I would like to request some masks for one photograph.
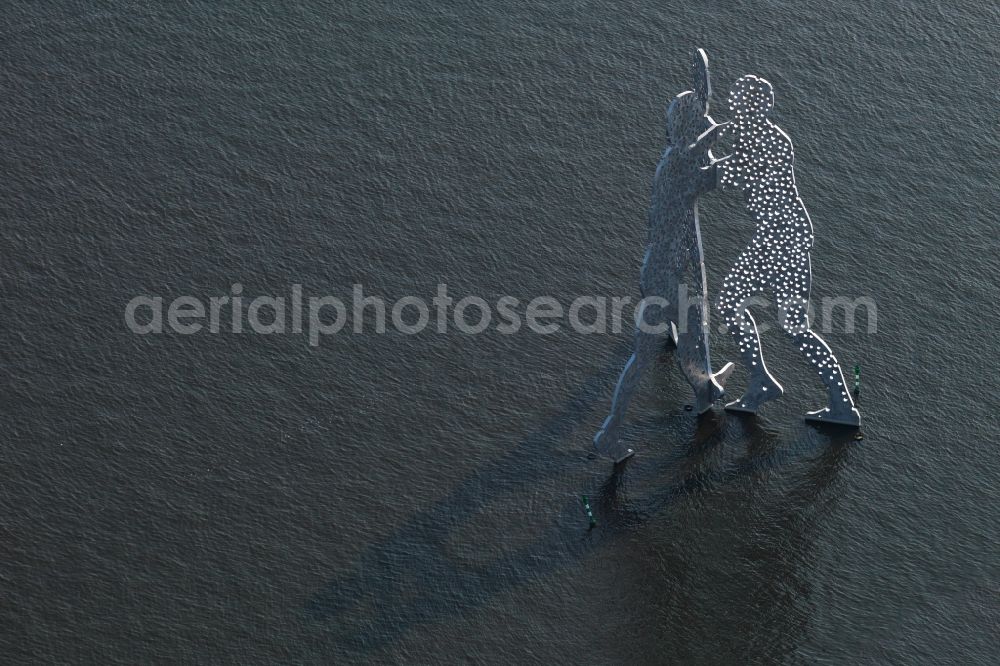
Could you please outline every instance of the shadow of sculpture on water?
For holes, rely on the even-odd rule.
[[[354,572],[330,582],[307,603],[306,612],[314,620],[337,622],[337,639],[351,649],[366,652],[382,647],[407,631],[409,627],[453,614],[483,601],[497,592],[557,567],[547,556],[569,548],[564,557],[572,560],[584,552],[582,543],[566,544],[560,525],[580,513],[579,497],[575,493],[560,510],[559,517],[535,547],[517,555],[500,558],[489,568],[458,567],[442,548],[450,533],[465,523],[499,492],[508,496],[564,473],[568,462],[556,446],[571,437],[581,421],[606,395],[622,359],[617,359],[583,382],[560,411],[545,420],[503,457],[483,467],[458,484],[442,501],[409,517],[405,524],[379,543],[369,545],[355,563]]]
[[[595,496],[594,509],[601,527],[588,534],[579,496],[588,489],[577,485],[589,471],[593,479],[596,467],[606,469],[607,461],[587,461],[583,454],[590,442],[581,441],[581,457],[568,458],[559,446],[577,432],[582,419],[602,403],[619,365],[616,361],[585,381],[561,410],[524,437],[508,454],[474,472],[437,503],[408,517],[406,523],[380,542],[369,545],[355,562],[353,572],[330,581],[305,604],[307,618],[322,623],[341,647],[365,654],[386,647],[416,626],[440,620],[486,604],[494,595],[573,565],[589,553],[642,524],[681,497],[778,467],[808,451],[779,449],[760,454],[750,454],[731,464],[717,465],[722,443],[732,438],[732,417],[710,412],[697,421],[692,435],[684,445],[669,444],[643,457],[643,464],[621,466],[590,488]],[[562,504],[552,508],[542,529],[532,535],[532,542],[513,552],[500,554],[489,562],[469,564],[455,557],[454,546],[444,546],[497,496],[515,497],[542,483],[565,485]],[[628,484],[659,484],[664,476],[672,478],[638,506],[627,499]],[[748,452],[756,440],[777,442],[777,437],[750,419],[736,439],[749,439]],[[666,428],[662,418],[635,424],[635,429],[677,430],[691,425],[688,417],[677,414]],[[821,436],[811,448],[822,446],[827,439]],[[679,426],[677,418],[689,424]]]

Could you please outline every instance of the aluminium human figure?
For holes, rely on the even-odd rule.
[[[732,142],[732,152],[721,165],[723,189],[740,189],[756,225],[750,244],[742,251],[724,282],[720,293],[718,306],[730,333],[735,337],[742,362],[750,374],[747,389],[739,399],[726,405],[727,410],[754,412],[763,404],[782,395],[782,387],[769,372],[763,359],[755,321],[746,306],[750,298],[765,293],[774,298],[777,303],[783,329],[818,372],[827,390],[828,407],[806,414],[806,419],[858,426],[860,420],[837,360],[825,341],[810,328],[808,314],[811,280],[810,249],[813,243],[813,226],[795,185],[793,147],[790,138],[768,118],[774,103],[773,90],[769,81],[748,74],[736,81],[731,90],[729,100],[732,118],[724,130],[724,136]]]
[[[695,408],[700,415],[724,394],[724,383],[734,366],[730,363],[717,373],[712,372],[708,340],[708,306],[697,202],[698,197],[716,187],[718,176],[716,163],[710,151],[722,128],[708,116],[710,85],[706,53],[698,48],[691,63],[695,89],[678,94],[667,109],[668,144],[655,172],[649,218],[649,235],[640,278],[642,301],[632,354],[622,372],[616,387],[610,413],[594,440],[595,449],[619,461],[631,455],[633,450],[619,447],[619,432],[629,402],[644,372],[656,358],[668,334],[673,334],[676,345],[675,358],[695,394]],[[695,291],[692,298],[687,297],[688,287]]]

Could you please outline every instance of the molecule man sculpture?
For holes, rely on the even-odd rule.
[[[718,180],[717,164],[710,151],[722,128],[708,116],[710,90],[707,57],[700,48],[694,55],[692,69],[694,89],[679,94],[667,109],[668,145],[655,172],[649,218],[649,237],[640,276],[640,286],[643,299],[640,307],[633,353],[622,372],[616,388],[610,413],[594,440],[596,449],[619,461],[631,456],[633,450],[619,447],[619,431],[626,410],[643,374],[657,357],[668,335],[674,338],[676,362],[693,390],[696,409],[701,413],[708,410],[724,393],[723,384],[734,366],[730,363],[717,373],[713,373],[709,353],[707,292],[697,202],[699,196],[714,189]],[[694,288],[694,297],[688,300],[687,289]]]
[[[783,394],[783,388],[768,371],[762,355],[756,324],[747,307],[750,298],[764,294],[774,297],[784,331],[817,371],[827,390],[828,407],[806,414],[807,420],[858,427],[860,419],[835,356],[823,339],[810,328],[807,312],[811,287],[810,249],[813,243],[813,226],[795,185],[793,144],[787,135],[767,117],[775,104],[771,84],[753,75],[741,77],[733,86],[728,99],[732,121],[717,125],[708,114],[711,93],[706,53],[699,48],[693,59],[694,89],[677,95],[667,110],[668,145],[655,173],[649,219],[649,237],[640,277],[641,300],[633,353],[623,370],[616,387],[610,413],[594,439],[595,449],[619,462],[634,453],[619,442],[625,412],[644,372],[651,366],[669,334],[674,339],[676,360],[693,391],[697,414],[705,413],[722,396],[732,363],[713,373],[709,353],[707,295],[697,197],[711,191],[720,181],[724,190],[740,190],[757,228],[722,284],[717,306],[736,344],[750,380],[742,396],[726,405],[729,411],[752,412]],[[732,146],[731,154],[718,160],[710,153],[721,134]],[[693,299],[686,296],[690,286],[696,290]]]

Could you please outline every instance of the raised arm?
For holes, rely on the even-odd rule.
[[[701,108],[701,113],[706,116],[709,111],[709,103],[711,95],[711,89],[707,55],[703,49],[699,48],[693,53],[692,58],[691,72],[693,85],[693,90]]]

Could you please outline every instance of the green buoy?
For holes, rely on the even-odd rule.
[[[589,520],[589,529],[593,529],[598,525],[594,516],[587,496],[583,494],[582,499],[583,505]]]

